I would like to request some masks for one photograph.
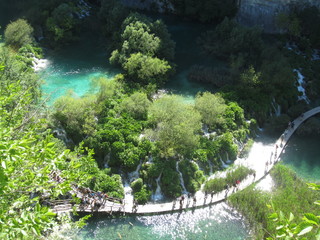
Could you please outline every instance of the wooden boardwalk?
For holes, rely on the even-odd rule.
[[[241,182],[237,188],[232,187],[227,190],[214,194],[211,198],[210,194],[207,198],[201,190],[195,194],[196,202],[194,202],[192,198],[188,199],[186,196],[182,204],[177,200],[176,202],[156,203],[150,203],[143,205],[138,205],[134,208],[133,202],[125,202],[122,204],[110,201],[106,201],[105,205],[96,210],[91,209],[91,206],[84,208],[80,206],[76,206],[77,211],[80,213],[101,213],[110,214],[114,213],[129,214],[153,214],[164,213],[183,210],[201,207],[220,202],[225,200],[230,194],[243,189],[255,182],[259,181],[266,176],[277,161],[278,161],[281,154],[290,138],[297,129],[304,121],[320,112],[320,107],[316,107],[306,112],[292,122],[291,126],[288,127],[278,140],[274,143],[273,148],[268,155],[255,160],[256,164],[251,166],[250,167],[256,171],[256,176],[250,176]],[[61,205],[56,205],[53,209],[53,211],[58,213],[71,211],[72,205],[68,203]],[[245,165],[245,160],[239,163]],[[77,193],[80,198],[81,196]]]

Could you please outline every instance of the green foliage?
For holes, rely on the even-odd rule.
[[[248,28],[238,25],[234,20],[230,20],[226,17],[215,29],[214,31],[209,31],[202,35],[199,41],[202,47],[204,52],[217,56],[223,59],[230,59],[231,56],[238,58],[243,58],[242,62],[246,65],[240,67],[248,66],[258,60],[258,58],[263,46],[263,43],[261,37],[261,31],[257,29],[253,28]]]
[[[32,44],[34,42],[33,35],[33,29],[26,20],[22,19],[19,19],[15,21],[8,24],[5,30],[4,35],[4,39],[6,44],[18,49],[23,46],[28,44]]]
[[[225,178],[213,178],[206,182],[204,186],[204,190],[207,192],[219,192],[224,190],[227,184]]]
[[[137,179],[130,184],[132,185],[130,185],[133,191],[133,192],[137,192],[141,190],[143,186],[143,180],[140,178]]]
[[[216,141],[220,142],[219,143],[220,148],[219,151],[220,155],[227,153],[229,157],[229,159],[234,160],[236,159],[238,151],[238,147],[237,146],[234,142],[233,139],[233,135],[230,133],[226,133],[218,137]]]
[[[247,177],[255,172],[255,171],[249,168],[242,166],[238,166],[237,168],[229,170],[225,178],[214,178],[209,180],[205,182],[204,190],[208,192],[219,192],[225,189],[228,184],[229,187],[232,186],[237,182],[235,181],[241,181],[245,179]]]
[[[148,116],[150,123],[154,125],[154,128],[148,134],[152,139],[156,140],[156,143],[160,150],[161,154],[165,157],[170,157],[175,156],[178,154],[186,156],[192,153],[199,144],[199,136],[195,134],[201,129],[200,114],[190,106],[183,103],[181,99],[177,96],[165,96],[155,101],[154,101],[149,110],[149,116]]]
[[[202,119],[202,122],[209,126],[209,128],[213,129],[218,125],[223,123],[224,121],[223,115],[226,109],[226,105],[224,100],[221,96],[217,94],[213,94],[209,92],[205,92],[201,94],[198,94],[195,100],[195,106],[196,110],[198,110],[201,115]]]
[[[131,183],[131,187],[133,191],[134,195],[134,199],[140,204],[146,204],[149,199],[151,195],[151,191],[148,190],[146,185],[143,184],[143,180],[140,178],[137,179]]]
[[[132,54],[130,56],[123,65],[122,65],[128,76],[132,81],[140,83],[144,85],[152,84],[156,84],[160,85],[166,81],[168,74],[168,72],[171,68],[167,61],[145,55],[139,52],[140,53]]]
[[[161,183],[161,188],[164,195],[168,197],[173,197],[175,198],[181,195],[182,189],[181,185],[180,184],[180,180],[179,175],[174,166],[169,167],[167,164],[166,169],[162,174]]]
[[[87,186],[91,189],[95,191],[100,191],[108,194],[108,196],[119,198],[123,198],[124,196],[124,190],[122,185],[121,176],[116,174],[111,176],[107,175],[105,171],[101,170],[96,174],[92,177],[92,178],[88,180]]]
[[[254,170],[241,165],[233,170],[227,172],[226,181],[230,185],[235,183],[237,180],[242,181],[248,176],[253,174],[255,172]]]
[[[320,196],[319,194],[307,188],[305,183],[300,179],[296,175],[292,170],[282,165],[277,164],[271,171],[271,175],[275,183],[275,187],[271,193],[264,192],[257,190],[252,187],[247,188],[230,196],[229,201],[242,212],[253,226],[258,239],[315,239],[316,232],[318,228],[317,221],[313,214],[308,214],[318,210],[314,203]],[[304,217],[304,221],[298,220]],[[311,226],[315,230],[311,232]]]
[[[123,111],[128,113],[134,118],[143,120],[147,118],[147,110],[151,103],[148,99],[146,94],[144,93],[136,92],[131,95],[123,100],[120,105],[120,107]]]
[[[136,13],[131,14],[123,21],[121,31],[119,34],[119,43],[117,49],[112,52],[110,59],[110,63],[120,65],[125,71],[125,76],[128,80],[139,83],[143,85],[154,84],[160,85],[167,80],[169,71],[172,67],[168,61],[173,59],[174,45],[167,30],[165,25],[160,21],[151,22],[151,19]]]
[[[151,196],[151,191],[148,190],[146,185],[143,185],[140,190],[134,193],[134,198],[138,203],[139,204],[143,204],[147,203],[148,199],[149,200]]]
[[[127,9],[117,0],[102,0],[101,2],[101,6],[99,10],[98,15],[99,19],[101,20],[103,24],[102,28],[104,33],[107,35],[111,35],[115,38],[116,33],[120,28],[123,21],[127,16],[128,14],[128,9]]]
[[[52,40],[53,39],[54,40],[54,44],[61,43],[72,40],[74,27],[76,24],[76,20],[73,14],[73,13],[75,9],[70,5],[72,4],[62,3],[53,10],[50,16],[50,17],[47,18],[46,23],[46,28]]]
[[[194,193],[200,189],[202,183],[204,182],[205,178],[203,172],[204,171],[199,170],[199,168],[197,164],[193,162],[186,160],[182,160],[184,161],[179,162],[179,169],[181,172],[184,180],[185,186],[188,192]]]
[[[54,110],[52,116],[53,120],[57,122],[57,125],[61,125],[66,131],[69,136],[76,142],[80,142],[84,137],[89,136],[93,134],[97,123],[95,118],[96,114],[94,107],[95,103],[95,98],[92,96],[88,96],[81,98],[74,98],[70,93],[69,95],[61,97],[54,103]]]
[[[306,2],[300,3],[301,2],[291,3],[289,12],[282,12],[277,15],[276,22],[279,28],[287,34],[291,40],[295,40],[302,49],[310,47],[315,48],[319,47],[320,32],[320,28],[312,23],[320,21],[320,11],[316,6],[312,6]]]

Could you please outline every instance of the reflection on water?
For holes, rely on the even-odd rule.
[[[285,153],[281,157],[283,163],[288,166],[292,169],[301,177],[308,181],[315,182],[320,182],[320,137],[299,137],[295,134],[290,140],[288,144],[285,149]]]
[[[249,236],[249,231],[240,215],[231,208],[226,203],[221,203],[213,206],[189,211],[185,211],[178,213],[166,214],[150,216],[122,217],[113,218],[101,217],[92,219],[86,227],[80,233],[77,239],[115,239],[138,240],[161,239],[199,239],[222,240],[242,240]]]

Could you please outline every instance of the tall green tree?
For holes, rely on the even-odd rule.
[[[183,156],[187,156],[193,152],[193,150],[197,148],[199,144],[199,135],[197,135],[201,128],[201,115],[193,107],[184,103],[180,97],[176,96],[165,96],[155,101],[154,101],[149,110],[149,120],[155,127],[148,133],[151,138],[153,138],[158,146],[163,157],[171,157],[180,155]]]
[[[201,115],[203,123],[207,124],[210,128],[214,128],[218,124],[222,124],[224,120],[223,115],[226,109],[227,105],[226,105],[224,100],[221,96],[217,94],[213,94],[209,92],[205,92],[201,94],[198,94],[195,100],[195,106],[196,110],[198,110]]]
[[[29,23],[25,20],[23,19],[19,19],[15,21],[8,24],[5,30],[4,35],[4,39],[6,44],[18,49],[23,46],[28,44],[32,44],[34,42],[33,33],[33,29]]]

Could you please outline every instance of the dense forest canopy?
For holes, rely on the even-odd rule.
[[[103,192],[112,197],[123,199],[124,195],[123,182],[128,179],[128,175],[138,168],[140,177],[129,182],[136,202],[146,204],[157,187],[157,178],[165,197],[172,200],[183,193],[177,168],[181,173],[188,193],[196,193],[204,182],[206,191],[218,191],[223,189],[226,183],[231,184],[236,178],[241,180],[253,172],[243,166],[224,178],[206,181],[210,173],[221,170],[223,160],[232,162],[240,155],[246,155],[259,126],[266,126],[267,131],[277,134],[286,128],[288,122],[310,108],[307,102],[298,98],[299,94],[294,69],[300,69],[307,78],[306,92],[312,103],[319,99],[320,87],[320,70],[319,61],[312,61],[313,50],[319,47],[320,29],[315,23],[320,17],[319,9],[309,6],[292,5],[290,11],[277,15],[277,22],[282,34],[267,35],[259,29],[240,26],[233,18],[237,11],[236,0],[210,1],[171,0],[177,14],[195,20],[212,24],[198,39],[197,43],[206,57],[219,59],[224,63],[224,67],[195,65],[188,72],[188,80],[205,83],[213,87],[215,92],[204,91],[197,94],[193,103],[185,103],[182,97],[174,94],[161,94],[160,88],[174,76],[177,66],[175,55],[175,44],[165,22],[127,8],[117,0],[78,1],[74,0],[22,1],[12,0],[17,16],[4,28],[3,41],[0,47],[0,239],[54,239],[54,231],[63,223],[71,223],[71,217],[57,216],[50,208],[50,202],[68,198],[74,205],[81,200],[71,194],[74,187],[81,187]],[[111,79],[103,78],[95,79],[96,92],[78,98],[71,93],[60,98],[49,108],[41,91],[42,80],[32,67],[35,58],[41,59],[46,53],[45,48],[55,51],[78,40],[85,31],[102,32],[106,45],[105,50],[109,55],[105,60],[118,67],[121,73]],[[276,228],[266,220],[268,211],[264,208],[251,219],[263,218],[261,222],[263,228]],[[309,133],[319,129],[320,122],[313,119],[302,132]],[[237,204],[241,201],[251,202],[247,197],[252,193],[249,188],[247,196],[239,195],[230,200]],[[281,107],[281,115],[274,114],[275,105]],[[81,220],[77,223],[69,226],[75,227],[83,225]],[[280,167],[273,175],[279,176]],[[262,195],[261,202],[268,198]],[[283,206],[278,204],[275,211]],[[65,133],[62,138],[60,132]]]

